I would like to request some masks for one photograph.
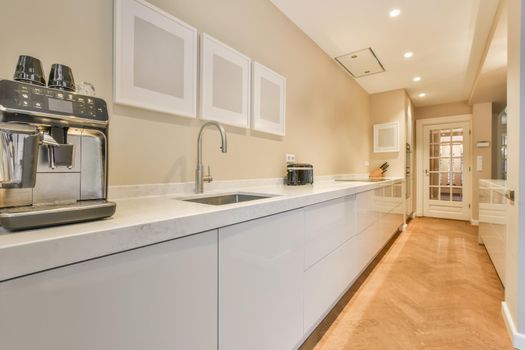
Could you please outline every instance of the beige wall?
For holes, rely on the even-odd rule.
[[[404,89],[389,91],[370,95],[370,107],[371,125],[369,134],[372,141],[373,139],[373,125],[376,124],[398,121],[400,124],[400,152],[378,153],[373,153],[373,142],[371,142],[370,149],[370,170],[372,171],[386,161],[390,166],[385,176],[405,176],[405,160],[406,126],[407,96]]]
[[[472,113],[472,107],[465,100],[460,102],[456,102],[422,107],[416,107],[414,111],[415,115],[415,119],[432,118],[447,116],[470,114]]]
[[[523,113],[521,101],[525,100],[525,86],[521,86],[525,79],[525,70],[521,69],[525,66],[525,57],[521,54],[525,44],[522,32],[524,13],[521,0],[508,0],[509,4],[508,53],[507,99],[508,127],[507,133],[508,137],[508,170],[507,185],[509,189],[515,190],[516,202],[509,205],[507,212],[507,233],[505,283],[505,300],[518,331],[525,334],[525,293],[523,288],[525,281],[525,255],[523,251],[525,242],[523,219],[525,214],[522,206],[523,198],[521,187],[525,179],[520,179],[520,162],[525,164],[521,150],[525,144],[525,139],[520,139],[525,133],[519,129],[524,125],[520,120]]]
[[[210,131],[204,141],[204,163],[210,165],[215,179],[221,180],[228,179],[275,177],[284,175],[284,153],[295,153],[299,162],[313,162],[316,175],[368,171],[364,164],[369,157],[369,95],[267,0],[150,0],[153,4],[198,28],[199,32],[206,32],[287,77],[287,113],[286,136],[282,138],[231,127],[227,128],[229,145],[227,154],[220,154],[218,134]],[[192,181],[196,155],[196,136],[202,121],[112,104],[112,40],[113,2],[109,0],[25,0],[2,2],[0,14],[0,77],[11,79],[18,54],[28,54],[41,58],[47,73],[52,63],[63,63],[72,66],[77,81],[89,81],[95,85],[98,96],[107,100],[111,112],[110,169],[110,185]]]
[[[488,179],[492,178],[492,126],[492,103],[480,103],[473,105],[472,120],[472,138],[471,136],[472,154],[472,219],[477,220],[479,216],[479,179]],[[483,156],[483,166],[482,171],[477,171],[477,156]],[[476,146],[478,141],[489,141],[489,147],[485,148],[479,148]]]

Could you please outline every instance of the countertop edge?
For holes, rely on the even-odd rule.
[[[356,184],[325,190],[315,193],[310,193],[295,195],[283,195],[267,201],[256,201],[243,204],[216,208],[208,212],[194,214],[157,221],[146,221],[119,227],[110,225],[112,218],[101,221],[90,230],[84,228],[89,227],[89,223],[71,225],[71,230],[84,229],[79,233],[17,244],[0,246],[0,282],[39,272],[127,251],[224,227],[259,218],[308,206],[390,185],[404,180],[398,177],[381,182]],[[100,228],[100,223],[107,221],[107,228]],[[158,200],[166,200],[165,195]],[[169,196],[170,201],[175,196]],[[25,234],[20,232],[15,234]]]

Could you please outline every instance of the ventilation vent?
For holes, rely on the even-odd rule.
[[[380,73],[385,71],[384,67],[378,59],[375,54],[371,48],[361,50],[357,51],[341,56],[335,58],[353,77],[358,78],[374,74]]]

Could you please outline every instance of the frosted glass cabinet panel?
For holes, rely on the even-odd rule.
[[[86,350],[103,349],[120,350],[175,349],[217,350],[217,230],[207,232],[157,244],[0,283],[0,348],[14,350],[52,350],[65,349]]]
[[[208,120],[215,120],[225,124],[246,128],[248,127],[249,117],[250,89],[250,58],[223,43],[207,34],[203,33],[201,37],[201,81],[200,118]]]
[[[196,117],[197,63],[197,30],[160,9],[142,0],[115,0],[114,58],[114,73],[115,79],[114,94],[115,102],[122,104],[190,117]]]

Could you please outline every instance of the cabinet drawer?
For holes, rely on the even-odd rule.
[[[359,273],[369,261],[369,254],[366,249],[367,241],[363,234],[359,234],[347,241],[341,246],[313,266],[305,272],[304,318],[304,327],[305,333],[310,332],[326,314],[342,295]]]
[[[306,235],[305,258],[305,270],[334,250],[355,234],[355,196],[348,196],[310,206],[305,209],[305,229]]]

